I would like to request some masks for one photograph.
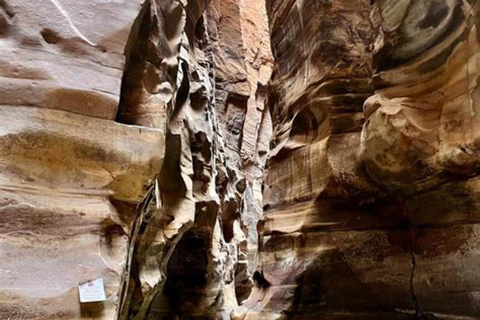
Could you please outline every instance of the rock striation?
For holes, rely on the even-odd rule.
[[[231,311],[248,296],[253,285],[251,280],[257,243],[256,224],[261,214],[261,184],[271,130],[267,109],[264,105],[267,84],[273,65],[264,3],[256,1],[163,0],[131,1],[95,1],[52,0],[42,3],[19,0],[0,1],[0,59],[1,67],[0,102],[2,110],[0,208],[2,213],[0,237],[0,319],[141,319],[188,317],[230,318]],[[80,304],[76,285],[103,277],[107,298],[105,302]]]
[[[135,205],[143,199],[146,187],[152,183],[162,164],[165,141],[163,130],[124,125],[114,122],[118,107],[124,62],[123,52],[133,23],[141,8],[140,1],[52,1],[37,2],[18,0],[0,1],[0,106],[1,112],[0,147],[2,151],[0,159],[0,319],[115,319],[128,255],[128,244],[135,215]],[[97,278],[103,278],[108,299],[102,303],[79,305],[77,285]]]
[[[188,319],[339,319],[351,320],[478,319],[479,315],[480,151],[479,27],[480,2],[476,0],[93,0],[52,0],[46,1],[0,0],[0,232],[0,320],[90,319],[113,320]],[[107,301],[81,304],[76,286],[98,277],[104,279]]]
[[[147,319],[185,317],[194,318],[230,319],[230,314],[249,294],[253,285],[251,280],[257,243],[256,225],[261,215],[261,184],[271,131],[264,102],[267,84],[273,65],[271,56],[265,6],[255,1],[190,1],[185,6],[176,1],[148,1],[138,24],[138,35],[134,35],[124,80],[118,121],[164,127],[166,131],[165,160],[155,190],[156,194],[146,201],[134,239],[130,278],[121,308],[123,319]],[[249,21],[244,17],[250,12],[254,12]]]
[[[238,312],[240,319],[476,319],[479,315],[477,291],[480,287],[478,272],[478,230],[479,109],[479,3],[475,1],[430,0],[426,1],[304,1],[267,1],[275,67],[268,98],[274,129],[264,189],[264,217],[259,228],[260,236],[258,273],[259,287]]]

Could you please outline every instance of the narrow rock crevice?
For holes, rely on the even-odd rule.
[[[415,254],[415,235],[413,229],[408,230],[409,236],[409,248],[411,256],[411,263],[410,286],[412,300],[412,303],[415,309],[415,313],[418,318],[422,320],[425,319],[420,306],[418,299],[416,295],[414,282],[415,278],[416,261]]]
[[[102,320],[190,319],[213,320],[333,319],[354,320],[477,319],[479,311],[480,157],[480,45],[479,0],[198,0],[60,1],[0,0],[0,119],[0,216],[0,319],[23,320],[91,319]],[[80,304],[78,285],[94,280],[105,283],[106,300]]]

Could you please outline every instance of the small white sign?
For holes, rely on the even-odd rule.
[[[101,277],[97,279],[93,280],[86,283],[78,286],[80,301],[82,303],[94,302],[105,301],[106,299],[103,280]]]

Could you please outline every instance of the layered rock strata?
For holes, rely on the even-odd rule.
[[[115,319],[123,285],[129,238],[135,216],[135,206],[145,195],[145,188],[152,184],[161,167],[164,147],[164,135],[162,130],[120,124],[113,121],[118,107],[124,62],[123,52],[133,23],[141,8],[139,1],[117,2],[93,1],[88,2],[52,0],[40,3],[20,0],[0,1],[0,107],[1,111],[0,158],[0,319]],[[107,298],[106,302],[80,305],[77,288],[83,282],[103,277]]]
[[[426,1],[303,1],[288,0],[284,1],[267,1],[275,65],[269,98],[274,130],[264,190],[265,216],[259,228],[261,241],[257,271],[258,287],[237,314],[242,319],[477,319],[479,314],[478,241],[479,208],[478,204],[479,132],[479,3],[475,1],[430,0]]]
[[[249,295],[252,285],[248,268],[253,269],[253,259],[256,243],[256,226],[261,210],[261,181],[269,136],[268,123],[261,123],[265,115],[263,102],[272,64],[269,47],[265,7],[253,1],[244,2],[234,1],[190,2],[184,7],[175,1],[167,2],[149,1],[140,22],[126,69],[123,96],[124,105],[120,104],[119,121],[147,123],[152,126],[164,125],[167,133],[165,160],[158,182],[157,193],[146,206],[144,217],[135,240],[130,282],[122,306],[122,317],[137,319],[173,318],[177,317],[229,319],[231,311]],[[241,19],[247,10],[258,10],[249,22]],[[262,33],[257,35],[252,29],[256,21],[263,26]],[[148,86],[159,90],[152,93]]]
[[[162,317],[204,316],[229,318],[232,310],[248,296],[252,286],[248,266],[252,269],[256,242],[256,226],[261,210],[261,180],[269,136],[268,124],[261,123],[265,116],[263,103],[272,63],[264,4],[253,1],[132,1],[50,1],[40,4],[18,0],[0,1],[2,63],[0,93],[3,123],[2,146],[1,218],[0,319],[148,319]],[[77,285],[96,278],[104,278],[107,302],[79,304]],[[261,33],[256,33],[257,24],[262,26]]]
[[[480,2],[473,0],[266,0],[226,0],[197,0],[95,1],[52,0],[40,3],[24,0],[0,0],[0,115],[2,119],[0,177],[0,319],[427,319],[477,319],[480,312],[478,266],[479,186],[479,18]],[[79,304],[77,284],[103,277],[107,295],[106,302]]]

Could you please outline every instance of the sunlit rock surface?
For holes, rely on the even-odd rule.
[[[46,1],[40,2],[9,0],[0,2],[0,107],[1,111],[0,146],[1,150],[0,171],[0,319],[116,319],[128,256],[128,246],[135,214],[135,207],[144,197],[148,186],[152,184],[161,167],[164,147],[164,134],[162,130],[118,124],[113,121],[118,107],[124,63],[123,52],[132,26],[141,9],[140,1]],[[77,285],[96,278],[104,278],[107,302],[80,305]]]

